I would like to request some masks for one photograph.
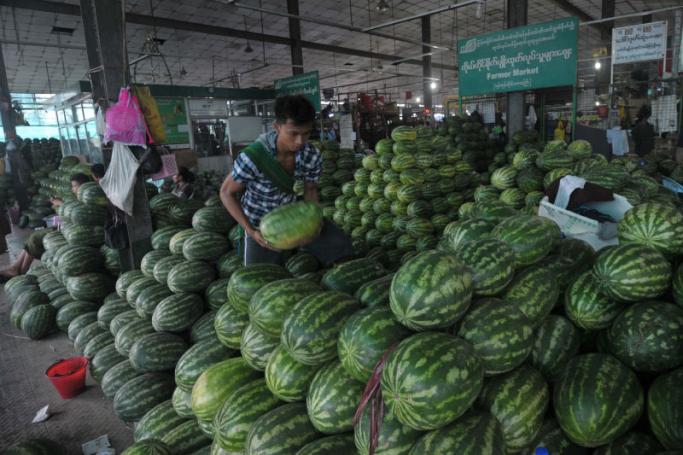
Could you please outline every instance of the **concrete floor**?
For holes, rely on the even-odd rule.
[[[45,376],[45,371],[54,361],[74,355],[72,344],[65,334],[58,333],[42,340],[34,341],[24,336],[22,332],[12,327],[9,321],[10,308],[4,291],[0,290],[0,452],[21,440],[38,437],[48,438],[62,443],[70,455],[82,454],[81,444],[105,434],[108,435],[112,446],[119,454],[132,443],[132,426],[127,426],[114,413],[111,402],[105,398],[99,386],[88,376],[86,389],[81,395],[69,400],[63,400]],[[31,423],[36,413],[46,404],[50,405],[51,418],[45,422],[37,424]],[[0,268],[9,264],[9,254],[0,254]]]

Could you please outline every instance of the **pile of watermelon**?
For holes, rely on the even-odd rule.
[[[323,141],[319,148],[321,152],[323,161],[322,168],[322,173],[318,183],[320,199],[321,204],[324,208],[327,217],[332,218],[334,211],[334,200],[341,195],[341,189],[344,184],[354,180],[354,172],[360,165],[355,157],[354,149],[340,149],[338,142]]]

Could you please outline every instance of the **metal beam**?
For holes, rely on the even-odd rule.
[[[423,46],[422,51],[426,53],[422,58],[423,88],[423,99],[425,108],[430,109],[432,108],[432,96],[431,83],[430,79],[432,74],[432,58],[427,46]],[[428,43],[431,39],[431,16],[423,16],[421,19],[421,40]]]
[[[422,13],[386,22],[361,29],[364,32],[368,32],[379,29],[400,24],[414,20],[419,19],[455,9],[474,4],[479,3],[484,0],[470,0],[465,2],[448,5],[432,10]]]
[[[298,0],[287,0],[287,11],[292,17],[288,17],[289,32],[289,36],[292,41],[290,46],[291,52],[292,71],[293,75],[304,73],[303,51],[301,41],[301,31],[300,22],[298,18],[299,12],[299,5]]]
[[[578,17],[581,21],[590,22],[596,20],[592,16],[580,8],[571,3],[569,0],[553,0],[551,1],[566,12],[574,16]],[[606,32],[604,31],[611,33],[611,29],[612,28],[600,23],[591,24],[596,28],[602,32]]]
[[[159,28],[167,28],[211,35],[231,37],[291,46],[293,41],[289,38],[275,35],[252,32],[225,27],[221,27],[172,19],[127,13],[126,22],[139,25],[152,26]],[[71,5],[43,0],[0,0],[0,6],[4,6],[48,12],[59,14],[80,16],[80,8],[75,5]],[[302,48],[312,49],[339,54],[390,61],[403,60],[401,56],[373,52],[365,50],[306,41],[301,40]],[[456,71],[457,67],[453,65],[433,64],[434,68]],[[402,62],[413,65],[422,65],[421,60],[413,59]]]
[[[615,15],[615,0],[602,0],[601,9],[601,18],[607,18],[611,17]],[[611,41],[611,30],[614,24],[612,21],[604,23],[605,28],[601,29],[601,39],[604,41]]]
[[[506,134],[509,142],[513,134],[524,129],[524,91],[517,92],[511,92],[507,94],[506,124],[507,128]],[[506,20],[507,28],[512,28],[526,25],[528,20],[528,0],[507,0],[507,15]]]

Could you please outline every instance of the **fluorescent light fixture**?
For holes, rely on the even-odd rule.
[[[601,62],[598,60],[597,59],[594,65],[594,68],[597,70],[601,69]]]

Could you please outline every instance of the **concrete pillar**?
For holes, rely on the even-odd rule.
[[[602,0],[601,7],[601,18],[607,18],[615,16],[615,0]],[[604,27],[601,28],[601,38],[603,41],[607,41],[611,43],[611,29],[614,25],[613,20],[608,22],[604,23]]]
[[[432,68],[432,60],[431,55],[424,55],[422,58],[423,92],[424,106],[431,110],[433,107],[433,98],[431,86]],[[431,39],[431,16],[425,16],[421,18],[421,39],[423,43],[430,43]],[[422,53],[425,54],[431,52],[431,48],[424,45],[422,47]]]
[[[508,142],[515,132],[523,130],[525,125],[524,96],[524,92],[512,92],[507,94],[506,130]],[[507,28],[512,28],[526,25],[528,14],[528,0],[507,0]]]
[[[295,75],[304,73],[303,62],[303,54],[301,42],[301,31],[299,18],[288,18],[289,24],[289,36],[292,41],[291,50],[292,74]],[[287,0],[287,10],[289,14],[299,16],[299,5],[298,0]]]
[[[0,120],[1,120],[6,140],[13,139],[16,137],[16,130],[15,119],[12,110],[11,96],[7,77],[3,51],[2,50],[2,46],[0,43]]]

